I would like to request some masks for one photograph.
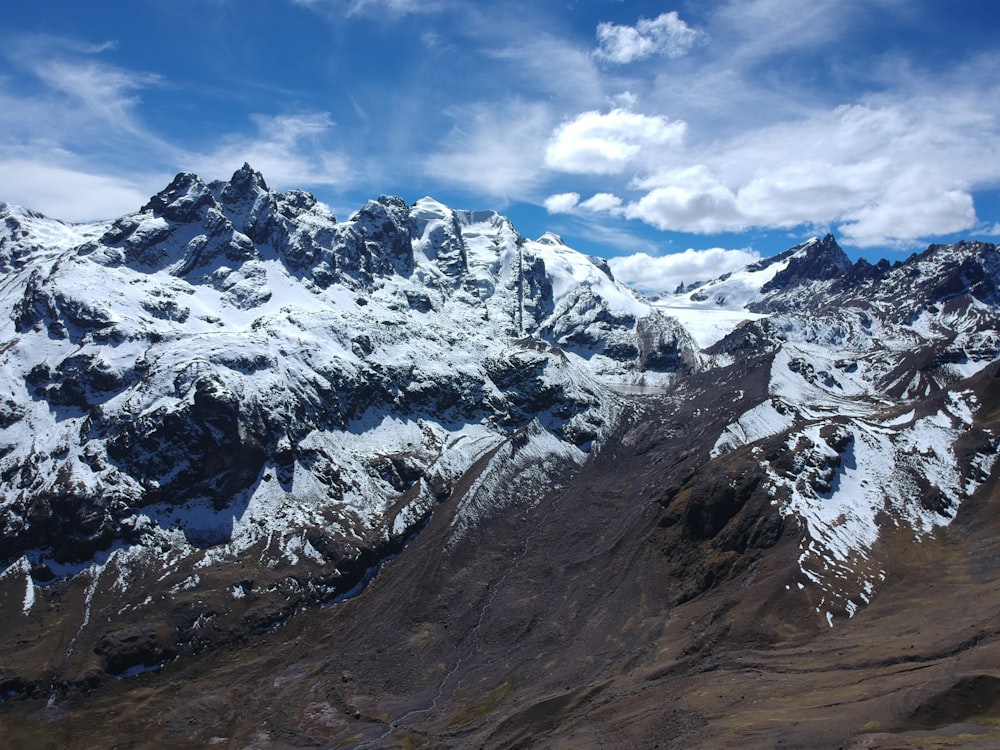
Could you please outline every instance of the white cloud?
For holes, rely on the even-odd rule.
[[[587,186],[624,197],[623,214],[663,230],[704,233],[803,227],[835,231],[853,246],[915,246],[930,238],[981,227],[972,198],[976,191],[995,189],[1000,180],[1000,87],[996,84],[1000,58],[990,51],[969,54],[933,70],[901,45],[877,57],[865,56],[850,34],[862,22],[914,21],[915,10],[900,0],[847,0],[839,5],[811,4],[807,9],[793,0],[725,0],[706,9],[704,33],[693,38],[711,42],[700,56],[683,62],[669,75],[607,78],[608,89],[631,92],[622,110],[650,118],[660,117],[687,125],[683,140],[654,149],[636,139],[586,131],[588,112],[555,134],[548,153],[549,166],[570,173],[606,176],[603,184],[589,181]],[[661,53],[647,20],[633,26],[602,25],[595,59],[624,63]],[[675,29],[689,28],[678,18],[672,19]],[[847,48],[862,55],[830,54]],[[586,210],[582,202],[574,207],[578,216]],[[570,182],[561,189],[580,189]]]
[[[849,244],[861,246],[912,245],[924,238],[970,229],[978,224],[971,194],[975,184],[986,186],[1000,182],[1000,168],[996,160],[1000,146],[1000,113],[983,106],[984,97],[942,93],[905,103],[872,99],[867,103],[814,112],[810,116],[744,132],[738,136],[675,155],[674,162],[687,162],[687,167],[649,170],[634,177],[630,187],[645,192],[625,206],[625,215],[664,230],[704,233],[745,230],[752,227],[787,228],[804,225],[835,226]]]
[[[625,215],[630,218],[636,218],[660,229],[698,233],[710,233],[740,229],[750,225],[739,209],[736,195],[702,164],[693,167],[665,172],[636,184],[653,188],[638,200],[625,207]]]
[[[921,237],[929,237],[972,229],[977,222],[972,196],[966,191],[936,184],[932,176],[918,170],[906,170],[888,186],[878,203],[864,205],[845,214],[839,229],[847,243],[863,247],[900,245]]]
[[[553,134],[545,153],[545,163],[550,167],[564,172],[586,174],[614,174],[622,172],[645,151],[679,146],[687,129],[684,122],[671,120],[663,116],[648,116],[616,108],[605,114],[595,111],[587,111],[560,125]]]
[[[579,204],[580,208],[587,211],[595,213],[608,213],[614,215],[621,213],[622,204],[622,200],[619,196],[609,193],[597,193],[590,198],[584,201]]]
[[[574,192],[549,195],[542,203],[549,213],[556,214],[577,214],[581,211],[591,213],[606,213],[612,215],[619,215],[623,213],[622,200],[619,196],[609,193],[598,193],[585,200],[581,201],[581,194]]]
[[[258,131],[253,136],[241,135],[228,135],[213,151],[202,154],[188,154],[183,160],[189,170],[199,173],[204,179],[226,179],[246,161],[263,174],[270,185],[276,187],[344,186],[353,177],[350,161],[345,154],[324,147],[324,137],[335,126],[328,113],[314,112],[279,116],[258,115],[252,116]]]
[[[640,18],[635,27],[602,22],[597,28],[598,47],[594,54],[599,58],[613,63],[624,64],[647,58],[654,55],[662,55],[672,59],[686,55],[701,36],[699,32],[691,28],[681,19],[674,10],[652,19]]]
[[[563,193],[551,195],[544,200],[543,204],[547,211],[552,214],[563,213],[571,213],[576,209],[580,202],[581,194],[574,192]]]
[[[452,185],[460,185],[494,197],[506,199],[524,197],[541,180],[545,137],[551,127],[552,118],[547,107],[542,104],[513,100],[498,104],[482,103],[454,109],[450,113],[457,123],[443,140],[447,145],[441,150],[430,155],[423,163],[427,173]]]
[[[34,158],[0,157],[0,199],[41,212],[51,217],[71,222],[80,222],[111,218],[138,210],[156,190],[160,189],[169,179],[169,175],[123,176],[90,171],[66,166],[67,153],[59,157],[64,164]]]
[[[65,94],[80,105],[84,111],[101,120],[104,124],[119,128],[135,128],[132,122],[133,110],[138,102],[135,92],[160,80],[158,76],[133,72],[91,61],[50,59],[38,62],[34,72],[53,90]]]
[[[706,281],[743,267],[760,259],[760,255],[751,249],[726,250],[719,247],[703,250],[688,249],[683,252],[658,256],[652,256],[644,252],[611,258],[608,262],[616,278],[644,290],[662,292],[673,292],[680,283],[688,284],[699,281]]]

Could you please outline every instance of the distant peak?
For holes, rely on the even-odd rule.
[[[198,175],[192,172],[179,172],[173,179],[158,195],[173,194],[188,192],[193,188],[204,188],[205,184]]]
[[[430,196],[424,196],[419,199],[413,204],[415,208],[428,209],[445,209],[449,208],[445,204]]]
[[[840,248],[833,234],[829,232],[822,237],[814,236],[804,242],[792,247],[788,252],[793,253],[805,250],[831,250],[835,249],[839,250]]]
[[[555,246],[563,246],[565,243],[561,236],[552,232],[546,232],[535,241],[541,244]]]
[[[828,233],[821,239],[815,237],[794,247],[770,260],[771,264],[776,261],[787,260],[788,265],[760,289],[766,293],[790,288],[814,281],[840,278],[852,265],[848,257],[840,247],[832,234]]]

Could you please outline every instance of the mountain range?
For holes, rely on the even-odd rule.
[[[382,196],[343,221],[303,191],[276,192],[247,164],[224,182],[182,173],[138,211],[113,221],[73,225],[0,203],[0,728],[23,747],[719,747],[994,747],[1000,738],[1000,655],[995,461],[1000,438],[1000,251],[983,241],[934,246],[901,262],[851,262],[832,236],[817,238],[732,273],[652,297],[617,281],[604,260],[575,252],[553,233],[529,241],[500,214]]]

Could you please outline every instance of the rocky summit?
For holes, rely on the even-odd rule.
[[[901,262],[852,263],[829,234],[722,277],[652,298],[617,281],[603,260],[577,253],[552,233],[531,241],[495,212],[454,210],[432,199],[377,198],[343,221],[305,191],[275,192],[246,164],[225,182],[182,173],[138,211],[110,222],[73,225],[0,203],[0,734],[11,747],[647,748],[994,747],[1000,742],[1000,519],[996,459],[1000,436],[1000,251],[990,243],[936,245]]]

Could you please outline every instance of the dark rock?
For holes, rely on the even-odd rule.
[[[106,672],[113,675],[120,675],[136,667],[155,667],[175,657],[174,649],[161,643],[154,626],[148,625],[113,630],[105,633],[99,640],[93,651],[103,658],[103,665]]]

